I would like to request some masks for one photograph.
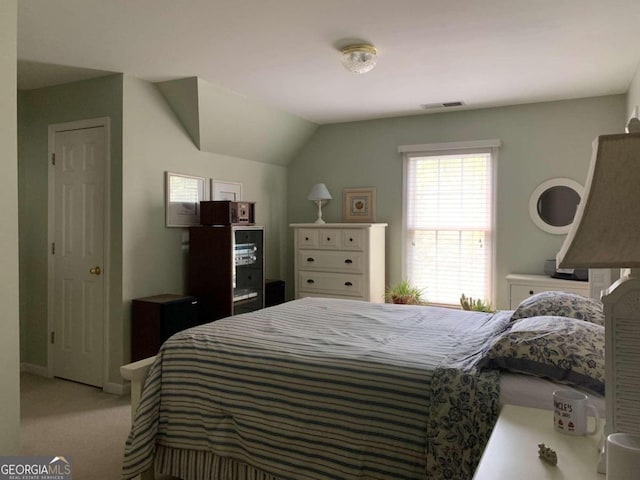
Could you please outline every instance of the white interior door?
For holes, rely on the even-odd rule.
[[[53,242],[52,246],[53,268],[53,283],[51,304],[53,319],[53,329],[50,339],[53,345],[53,375],[99,387],[103,387],[105,302],[104,287],[105,275],[104,252],[106,137],[105,126],[54,132],[53,190]]]

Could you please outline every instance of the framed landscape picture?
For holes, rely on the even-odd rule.
[[[200,224],[200,206],[199,202],[205,200],[206,192],[205,179],[201,177],[187,175],[169,172],[166,173],[165,197],[166,201],[165,210],[167,227],[186,227]]]
[[[368,187],[364,188],[345,188],[343,191],[343,222],[352,222],[371,223],[375,222],[376,216],[376,189],[373,187]]]

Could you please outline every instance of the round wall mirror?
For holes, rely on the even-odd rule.
[[[569,231],[582,195],[583,189],[582,185],[573,180],[566,178],[556,178],[545,181],[535,189],[531,195],[529,203],[529,209],[530,215],[534,223],[540,228],[548,233],[557,234],[565,234]]]

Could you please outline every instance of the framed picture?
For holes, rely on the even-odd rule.
[[[375,222],[376,218],[376,189],[372,187],[366,188],[347,188],[343,189],[343,222]]]
[[[221,200],[240,201],[242,196],[242,183],[219,181],[211,178],[211,200]]]
[[[199,202],[206,199],[206,188],[205,179],[201,177],[187,175],[170,172],[165,172],[165,201],[166,227],[186,227],[200,224],[200,206]]]

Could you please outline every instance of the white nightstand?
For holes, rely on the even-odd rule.
[[[508,405],[504,405],[475,474],[472,480],[490,480],[507,479],[530,480],[605,480],[606,476],[597,472],[599,456],[598,446],[601,435],[585,436],[571,436],[556,432],[553,427],[553,411]],[[538,457],[538,446],[541,442],[556,451],[558,459],[558,466],[552,466]]]
[[[588,297],[590,296],[590,287],[589,282],[577,281],[552,278],[544,275],[522,274],[507,274],[506,279],[509,287],[510,305],[510,309],[516,309],[522,300],[532,295],[546,291],[561,291],[579,294]]]

